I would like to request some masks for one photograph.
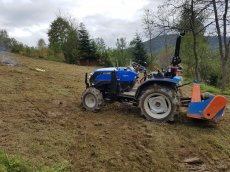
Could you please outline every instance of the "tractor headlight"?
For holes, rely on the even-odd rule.
[[[88,79],[90,79],[93,74],[92,72],[88,75]]]

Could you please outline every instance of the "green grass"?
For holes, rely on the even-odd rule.
[[[202,83],[200,84],[202,92],[211,92],[209,93],[219,94],[230,95],[230,90],[228,89],[229,90],[224,90],[224,91],[218,88],[205,84],[206,83]]]
[[[203,92],[209,92],[215,94],[217,94],[230,95],[230,90],[228,87],[226,90],[222,90],[219,88],[212,86],[209,85],[205,83],[201,82],[200,85],[202,93]],[[192,82],[193,82],[192,79],[186,78],[185,77],[183,83]]]
[[[16,157],[7,155],[7,154],[2,151],[0,151],[0,171],[3,172],[9,172],[7,171],[14,172],[29,172],[33,170],[25,163],[20,160]]]
[[[2,151],[0,151],[0,172],[33,172],[31,171],[40,172],[63,172],[70,171],[70,166],[67,162],[60,164],[58,164],[53,167],[47,167],[47,166],[35,168],[35,169],[30,166],[19,158],[18,157],[9,155]]]

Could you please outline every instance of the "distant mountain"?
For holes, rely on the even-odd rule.
[[[155,53],[159,52],[161,49],[165,48],[165,44],[166,45],[169,47],[175,47],[176,42],[177,34],[173,34],[169,35],[165,35],[159,36],[157,37],[152,39],[152,52]],[[218,48],[218,37],[216,36],[206,36],[208,42],[209,48],[213,50]],[[150,43],[149,39],[148,41],[145,41],[144,44],[147,51],[148,52],[150,52]],[[183,42],[183,39],[182,40]]]

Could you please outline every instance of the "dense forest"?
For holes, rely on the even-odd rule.
[[[116,38],[116,46],[112,48],[108,47],[102,38],[92,38],[84,23],[78,23],[70,17],[58,15],[55,20],[51,22],[47,34],[49,42],[46,43],[43,38],[39,39],[36,47],[30,47],[19,42],[13,38],[10,38],[6,30],[0,30],[0,50],[5,50],[31,57],[39,58],[58,61],[80,65],[114,66],[118,65],[123,66],[129,65],[131,60],[143,64],[146,62],[150,71],[155,64],[165,69],[170,62],[170,59],[174,53],[174,48],[177,34],[181,32],[186,33],[182,40],[181,51],[182,62],[184,69],[184,76],[189,79],[198,79],[210,85],[224,89],[230,89],[229,64],[230,66],[229,53],[230,39],[228,36],[228,11],[229,13],[228,1],[220,0],[221,1],[211,0],[204,1],[196,0],[170,0],[165,2],[156,9],[152,10],[151,7],[143,12],[142,21],[143,31],[135,35],[132,41],[128,42],[125,37]],[[143,42],[144,38],[148,41]],[[142,35],[146,35],[142,39]]]

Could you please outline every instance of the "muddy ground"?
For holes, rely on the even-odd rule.
[[[174,124],[158,124],[147,121],[139,114],[139,109],[130,105],[117,103],[108,105],[101,111],[97,113],[88,112],[83,110],[80,105],[80,98],[84,88],[84,73],[92,70],[93,68],[84,67],[43,60],[17,56],[10,54],[0,53],[0,57],[8,58],[16,62],[16,65],[0,64],[0,148],[10,154],[16,155],[35,168],[42,166],[54,166],[62,164],[69,166],[66,170],[73,171],[230,171],[230,112],[229,107],[226,112],[225,120],[218,124],[214,124],[190,119],[187,119],[184,112],[180,113],[179,119]]]

